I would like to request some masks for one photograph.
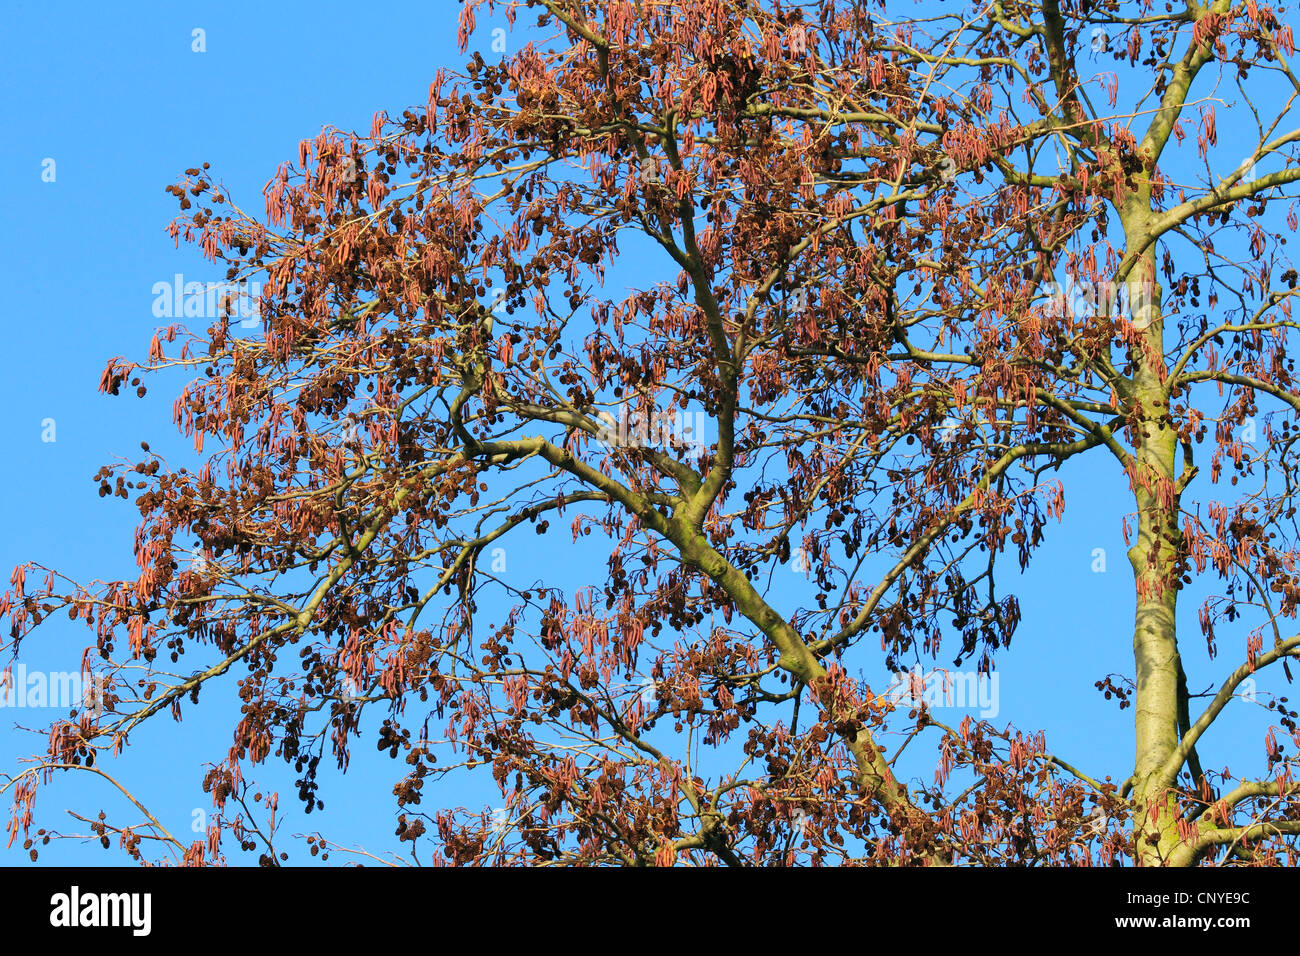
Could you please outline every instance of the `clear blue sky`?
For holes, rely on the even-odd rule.
[[[126,500],[98,497],[92,476],[101,464],[136,453],[142,439],[182,463],[187,443],[172,428],[170,391],[157,379],[145,401],[98,394],[98,378],[109,356],[143,356],[155,325],[152,286],[180,272],[189,280],[219,279],[192,249],[175,250],[164,230],[177,206],[163,191],[187,167],[206,162],[246,208],[260,209],[260,189],[276,168],[324,125],[368,130],[373,112],[423,104],[433,71],[465,61],[455,48],[457,4],[395,2],[376,12],[355,3],[143,3],[122,5],[10,2],[0,43],[4,131],[0,154],[0,253],[5,289],[0,435],[10,463],[0,473],[5,529],[0,538],[0,570],[34,559],[84,581],[133,575],[132,532],[139,512]],[[995,722],[1046,731],[1053,750],[1092,774],[1123,780],[1132,765],[1132,714],[1102,700],[1092,683],[1110,672],[1131,673],[1132,590],[1119,519],[1131,506],[1125,481],[1110,460],[1095,456],[1066,473],[1066,514],[1018,590],[1025,620],[1000,665],[1000,712]],[[233,673],[222,695],[209,690],[181,725],[156,720],[136,734],[130,755],[113,768],[177,834],[188,833],[195,809],[212,805],[200,788],[202,763],[225,754],[232,726]],[[290,772],[271,766],[258,778],[281,789],[289,833],[321,828],[335,840],[378,848],[393,845],[395,766],[362,743],[347,781],[328,773],[323,782],[324,814],[298,815]],[[1203,763],[1219,768],[1244,740],[1250,759],[1234,761],[1234,770],[1256,769],[1261,718],[1236,707],[1204,741]],[[64,619],[36,630],[29,665],[75,671],[90,632]],[[1210,668],[1195,623],[1195,595],[1183,600],[1186,666],[1193,689],[1203,689],[1244,651],[1244,640],[1224,639],[1216,666]],[[0,710],[0,767],[9,771],[44,742],[14,726],[44,727],[50,712]],[[41,806],[120,809],[112,794],[81,776],[44,789]],[[93,844],[62,842],[44,849],[41,862],[100,865],[124,859]],[[542,569],[561,538],[527,535],[512,545],[515,567]],[[425,794],[437,805],[491,806],[494,790],[486,785]],[[487,52],[494,22],[481,13],[475,44]],[[1107,549],[1108,571],[1092,572],[1095,548]],[[191,51],[195,28],[205,30],[206,53]],[[41,440],[46,418],[55,420],[55,442]],[[55,161],[55,182],[41,181],[46,159]],[[636,273],[630,268],[611,279],[619,286]],[[19,862],[17,845],[0,862]]]

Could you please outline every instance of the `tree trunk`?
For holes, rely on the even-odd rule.
[[[1134,573],[1136,605],[1133,645],[1136,669],[1135,721],[1136,741],[1133,796],[1136,815],[1134,825],[1136,862],[1143,865],[1163,865],[1180,841],[1177,823],[1178,805],[1166,764],[1179,745],[1180,665],[1175,620],[1178,591],[1179,503],[1176,468],[1177,432],[1168,425],[1168,400],[1163,385],[1164,369],[1163,326],[1153,250],[1149,248],[1127,276],[1129,312],[1134,322],[1144,326],[1138,370],[1131,381],[1136,424],[1133,430],[1134,458],[1130,476],[1138,519],[1137,539],[1128,553]],[[1143,237],[1128,225],[1136,216],[1125,220],[1129,248],[1140,247]]]

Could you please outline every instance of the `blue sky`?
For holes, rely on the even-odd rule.
[[[260,209],[260,190],[277,166],[324,125],[367,131],[374,112],[423,104],[433,71],[465,62],[455,45],[457,3],[391,3],[376,18],[355,3],[147,3],[115,5],[10,2],[0,43],[4,138],[0,148],[0,257],[8,297],[4,313],[6,375],[0,377],[0,437],[11,458],[0,477],[6,531],[0,538],[0,570],[32,559],[83,581],[134,575],[131,540],[138,513],[126,500],[99,497],[91,477],[101,464],[137,453],[141,440],[183,464],[188,444],[171,426],[172,391],[156,378],[146,400],[101,395],[96,384],[109,356],[143,356],[154,329],[152,285],[182,272],[188,281],[221,279],[193,250],[174,247],[164,231],[177,206],[163,190],[188,167],[207,162],[245,208]],[[1052,750],[1094,775],[1126,776],[1132,760],[1132,713],[1102,700],[1093,683],[1110,672],[1131,673],[1132,588],[1119,519],[1132,508],[1125,480],[1111,460],[1094,455],[1066,469],[1066,513],[1017,589],[1025,619],[1000,665],[1000,711],[994,723],[1045,730]],[[128,755],[112,767],[179,836],[211,799],[200,790],[203,762],[224,755],[233,723],[232,696],[209,693],[181,724],[155,721],[137,733]],[[293,799],[292,773],[271,769],[262,779],[281,788],[287,834],[321,828],[339,843],[392,846],[394,766],[362,744],[347,779],[324,777],[325,813],[303,819]],[[1219,768],[1243,748],[1257,770],[1261,717],[1236,705],[1204,741],[1202,763]],[[28,666],[75,671],[90,632],[66,619],[39,628],[29,648]],[[1244,651],[1244,632],[1222,640],[1217,667],[1210,666],[1195,626],[1196,599],[1182,601],[1185,663],[1193,690],[1203,689]],[[50,711],[0,711],[0,768],[12,771],[18,758],[40,748],[44,739],[14,728],[44,726]],[[122,807],[107,788],[81,777],[54,783],[40,797],[45,810],[71,805],[88,812]],[[512,544],[511,562],[522,576],[548,567],[563,538],[526,535]],[[101,865],[122,861],[94,845],[63,841],[43,849],[41,862]],[[438,805],[490,806],[495,791],[486,783],[441,789],[433,798]],[[481,13],[475,42],[486,50],[495,21]],[[618,286],[635,276],[635,263],[624,263],[610,278]],[[206,53],[193,52],[194,29],[205,30]],[[1096,548],[1106,549],[1107,571],[1093,572]],[[19,862],[18,846],[0,854],[0,862]],[[1261,679],[1261,688],[1280,686],[1278,673]],[[82,833],[85,827],[67,819],[59,827]],[[54,182],[41,178],[53,159]]]

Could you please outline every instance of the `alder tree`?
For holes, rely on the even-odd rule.
[[[260,327],[247,331],[233,314],[206,328],[160,328],[142,358],[109,361],[100,389],[144,393],[148,373],[192,373],[173,409],[201,464],[175,468],[154,451],[100,470],[99,493],[137,502],[136,579],[80,584],[35,563],[18,568],[1,603],[8,652],[20,656],[39,624],[64,614],[91,629],[85,660],[103,692],[48,728],[47,749],[2,782],[13,803],[9,836],[31,850],[62,836],[39,794],[55,775],[82,774],[134,805],[130,820],[73,807],[92,835],[140,860],[198,864],[287,858],[277,795],[257,781],[287,764],[310,812],[359,746],[394,758],[394,846],[356,850],[364,859],[431,864],[796,865],[1277,865],[1297,862],[1296,715],[1267,693],[1268,734],[1233,746],[1239,766],[1201,767],[1196,746],[1250,679],[1283,689],[1297,652],[1296,394],[1288,342],[1296,273],[1285,244],[1296,223],[1293,39],[1282,8],[1261,3],[1017,2],[917,5],[759,0],[468,0],[459,14],[463,50],[486,15],[510,20],[514,51],[434,78],[425,104],[376,114],[368,135],[325,128],[272,175],[259,208],[245,211],[206,163],[169,188],[181,207],[170,236],[194,244],[233,281],[261,281]],[[1001,726],[886,692],[887,677],[921,662],[990,672],[1004,655],[1042,650],[1020,640],[1016,582],[1064,512],[1076,458],[1119,470],[1132,494],[1111,515],[1129,539],[1135,613],[1130,674],[1097,676],[1096,707],[1132,706],[1134,735],[1109,767],[1079,767],[1033,727]],[[215,805],[205,840],[180,835],[105,768],[153,722],[178,739],[200,702],[239,699],[229,752],[214,754],[202,784]],[[1179,655],[1197,641],[1223,666],[1210,693],[1191,693]],[[454,782],[479,776],[501,795],[493,807],[454,806]],[[312,855],[346,850],[325,831],[305,838]],[[1226,167],[1216,127],[1241,146]],[[1195,583],[1200,607],[1178,598]]]

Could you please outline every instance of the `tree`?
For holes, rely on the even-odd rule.
[[[1009,231],[1028,240],[1022,260],[1036,281],[1062,274],[1086,295],[1073,307],[1040,312],[1014,291],[1015,258],[993,269],[964,327],[965,354],[926,359],[966,369],[966,392],[1002,394],[986,377],[1017,378],[1028,416],[1075,433],[1068,449],[1035,458],[1040,469],[1083,450],[1104,449],[1123,470],[1133,493],[1134,654],[1135,766],[1120,790],[1134,821],[1131,854],[1143,864],[1187,865],[1228,851],[1236,861],[1295,862],[1287,837],[1299,833],[1291,768],[1275,733],[1297,731],[1285,698],[1273,702],[1280,723],[1266,734],[1267,774],[1259,780],[1202,772],[1195,745],[1257,669],[1293,658],[1300,639],[1285,632],[1296,611],[1295,533],[1291,454],[1297,398],[1287,344],[1296,273],[1282,247],[1295,224],[1295,130],[1285,130],[1297,85],[1285,58],[1293,54],[1292,32],[1278,9],[1254,3],[1170,4],[1162,14],[1141,3],[991,4],[988,16],[947,28],[916,57],[935,66],[932,82],[972,92],[979,113],[962,126],[955,164],[982,163],[998,184],[989,199],[1040,222]],[[1210,701],[1196,717],[1181,661],[1177,609],[1180,592],[1201,574],[1215,574],[1224,588],[1199,608],[1200,638],[1216,653],[1217,627],[1230,622],[1240,657],[1206,695]],[[1231,82],[1230,128],[1250,134],[1225,163],[1216,145],[1216,107]],[[1224,477],[1251,486],[1238,497],[1222,498]],[[1116,70],[1087,78],[1089,52]],[[1199,449],[1213,425],[1209,456]],[[1286,206],[1285,223],[1267,210]],[[1195,481],[1208,460],[1210,481]]]
[[[368,138],[325,129],[267,183],[265,221],[242,210],[203,165],[171,189],[182,209],[171,234],[195,243],[235,281],[263,278],[261,335],[241,335],[228,315],[200,334],[175,324],[153,338],[147,361],[111,360],[100,385],[110,393],[164,368],[203,369],[173,406],[205,464],[173,471],[156,455],[101,471],[100,495],[139,493],[138,579],[82,587],[47,569],[19,568],[1,601],[15,652],[34,626],[61,609],[93,628],[104,696],[50,729],[48,753],[12,780],[12,835],[32,842],[37,787],[55,771],[98,770],[144,721],[183,711],[241,674],[233,746],[204,779],[219,809],[206,840],[186,846],[147,811],[144,824],[93,823],[141,859],[144,834],[189,864],[222,860],[227,834],[274,864],[280,849],[250,811],[253,769],[274,757],[293,766],[309,811],[326,749],[342,769],[361,735],[407,764],[396,786],[398,839],[432,862],[697,863],[1295,863],[1296,785],[1273,727],[1262,777],[1204,773],[1195,745],[1252,672],[1296,655],[1283,623],[1296,614],[1292,364],[1285,354],[1294,273],[1274,218],[1299,176],[1282,125],[1292,102],[1257,92],[1290,72],[1291,32],[1268,6],[1016,3],[894,22],[872,3],[537,1],[503,6],[537,14],[539,39],[494,65],[476,53],[461,76],[437,76],[425,107],[376,116]],[[1052,755],[1041,735],[969,719],[950,728],[923,702],[854,679],[865,660],[895,671],[943,652],[988,674],[1016,631],[1020,607],[995,572],[1010,549],[1022,570],[1064,506],[1061,465],[1106,452],[1133,486],[1134,680],[1098,684],[1135,708],[1135,762],[1116,783]],[[1211,650],[1225,621],[1244,654],[1197,719],[1179,656],[1178,593],[1202,573],[1225,582],[1199,613]],[[1216,124],[1207,89],[1232,74],[1260,134],[1248,162],[1191,186],[1186,126],[1198,123],[1197,155],[1210,164]],[[605,565],[600,584],[520,583],[496,565],[508,544],[557,524],[564,555]],[[420,805],[426,782],[472,771],[492,775],[508,808],[497,817]],[[934,783],[903,778],[899,755],[916,738],[932,742],[941,765]],[[1051,291],[1059,277],[1090,290],[1085,306]],[[611,279],[634,256],[637,285],[624,297]],[[1225,478],[1255,482],[1238,500],[1217,501]],[[805,570],[804,586],[773,585],[774,567]],[[1204,384],[1225,394],[1217,413],[1194,402]],[[481,0],[461,8],[462,45],[473,31]],[[1265,442],[1252,445],[1234,429],[1259,417]],[[1198,447],[1213,422],[1209,475],[1200,476]],[[1284,698],[1273,703],[1282,732],[1297,733]],[[1098,55],[1120,72],[1086,75]]]

